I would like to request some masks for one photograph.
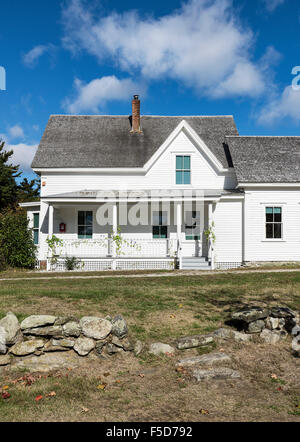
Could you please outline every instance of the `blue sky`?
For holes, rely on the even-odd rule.
[[[300,135],[300,90],[292,87],[292,69],[300,64],[300,3],[296,0],[172,0],[144,2],[133,0],[129,3],[119,0],[42,0],[12,0],[1,5],[0,52],[0,65],[6,69],[7,82],[5,91],[0,90],[0,135],[15,152],[14,161],[21,165],[25,176],[33,177],[30,164],[50,114],[130,114],[132,93],[140,93],[143,115],[234,115],[240,135]]]

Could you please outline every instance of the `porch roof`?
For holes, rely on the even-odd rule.
[[[91,200],[97,201],[120,200],[155,200],[159,199],[168,200],[172,200],[195,199],[214,200],[219,199],[223,196],[242,196],[243,192],[238,189],[232,190],[208,189],[200,189],[192,188],[190,189],[152,189],[130,190],[86,190],[70,192],[59,194],[50,195],[43,197],[43,201],[60,201],[64,200],[77,201],[83,201],[83,202]]]

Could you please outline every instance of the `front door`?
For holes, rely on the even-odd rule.
[[[185,220],[185,225],[184,238],[182,242],[182,257],[201,257],[203,253],[203,228],[201,228],[201,222],[200,211],[193,211],[186,213]]]

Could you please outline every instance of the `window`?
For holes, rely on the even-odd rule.
[[[81,239],[91,239],[93,235],[93,212],[91,211],[79,211],[78,214],[78,238]]]
[[[266,207],[265,211],[266,215],[266,238],[269,239],[281,239],[282,237],[282,208],[280,207]]]
[[[185,156],[179,155],[181,156],[176,156],[176,184],[191,184],[191,157],[189,156]]]
[[[34,213],[33,216],[33,230],[34,244],[37,245],[39,244],[39,213]]]
[[[166,212],[161,211],[157,212],[153,212],[153,238],[155,239],[168,238],[168,229],[167,225],[168,221],[168,213]]]
[[[199,240],[201,239],[200,230],[200,212],[198,211],[187,212],[186,217],[185,230],[186,240]]]

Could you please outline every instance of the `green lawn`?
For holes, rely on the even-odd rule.
[[[223,325],[224,316],[250,302],[259,304],[272,305],[282,304],[294,308],[300,308],[300,272],[291,273],[227,274],[200,276],[191,276],[131,278],[79,279],[55,279],[50,275],[47,280],[0,281],[0,316],[11,310],[21,319],[30,314],[52,314],[59,315],[72,314],[77,316],[90,315],[101,316],[123,314],[130,324],[132,333],[139,338],[148,340],[161,339],[192,333],[208,331]]]

